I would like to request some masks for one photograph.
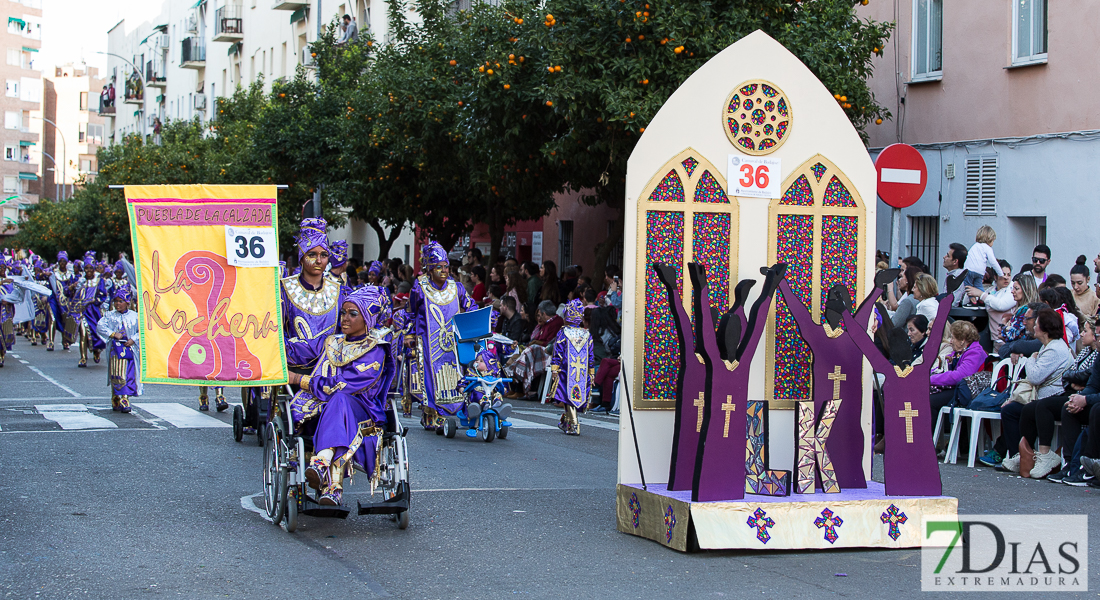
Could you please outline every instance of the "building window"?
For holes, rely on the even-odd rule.
[[[15,129],[13,130],[21,129],[22,125],[22,116],[20,112],[6,111],[5,114],[5,129]]]
[[[1012,4],[1013,8],[1013,64],[1026,64],[1038,62],[1045,62],[1047,57],[1047,0],[1014,0]]]
[[[996,214],[996,198],[997,156],[980,156],[966,159],[966,184],[964,210],[964,215],[991,216]]]
[[[920,258],[928,267],[932,276],[938,278],[939,256],[939,216],[911,216],[910,221],[910,238],[908,246],[908,255]]]
[[[86,141],[90,144],[95,144],[102,145],[104,136],[104,125],[100,124],[88,124]]]
[[[92,161],[91,159],[80,159],[80,170],[85,173],[93,171]]]
[[[19,180],[17,176],[4,176],[3,185],[3,191],[6,193],[19,193]]]
[[[573,220],[563,220],[559,222],[559,274],[564,271],[565,267],[573,264]]]
[[[18,98],[19,96],[18,89],[19,91],[19,81],[7,80],[6,83],[6,97]]]
[[[17,161],[18,151],[16,146],[12,146],[8,145],[10,146],[5,146],[5,151],[4,160],[9,161]]]
[[[84,111],[88,110],[88,92],[80,92],[79,102],[80,104],[79,108]]]
[[[914,0],[913,66],[912,73],[912,80],[931,79],[939,79],[942,75],[942,0]]]
[[[21,66],[22,52],[18,49],[9,48],[7,51],[7,65],[12,66]]]

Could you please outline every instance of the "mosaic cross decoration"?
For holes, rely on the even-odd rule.
[[[754,511],[753,516],[748,518],[747,523],[749,526],[757,529],[756,538],[765,544],[770,540],[770,535],[767,529],[772,527],[776,524],[773,519],[766,516],[766,511],[759,507]]]
[[[666,541],[671,544],[672,535],[672,531],[676,524],[676,520],[673,508],[670,504],[664,514],[664,522],[666,526]]]
[[[842,526],[843,522],[842,518],[835,516],[831,509],[825,508],[820,515],[814,522],[815,526],[820,529],[824,528],[825,532],[824,539],[831,544],[835,543],[839,536],[836,528]]]
[[[628,506],[632,514],[632,525],[635,530],[639,527],[639,521],[641,506],[636,493],[632,493]]]
[[[767,429],[766,424],[767,412],[766,401],[748,401],[747,406],[746,433],[746,493],[773,496],[787,496],[790,492],[791,471],[769,470],[767,456]]]
[[[895,541],[901,536],[900,525],[906,523],[908,517],[902,512],[895,505],[891,504],[888,508],[880,517],[882,524],[889,524],[889,531],[888,535]]]
[[[913,426],[912,424],[913,418],[919,417],[919,412],[912,408],[912,402],[904,402],[904,410],[899,411],[898,416],[905,419],[906,423],[905,425],[906,443],[911,444],[914,442]]]
[[[729,437],[730,413],[736,409],[736,405],[732,401],[732,395],[727,395],[726,401],[719,407],[724,411],[725,415],[723,434],[724,439]]]
[[[847,375],[842,373],[840,365],[836,365],[832,373],[827,376],[833,383],[832,400],[840,400],[840,394],[841,382],[847,380]]]

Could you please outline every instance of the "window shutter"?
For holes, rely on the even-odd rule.
[[[990,216],[996,215],[996,191],[997,157],[992,156],[970,158],[966,159],[966,187],[964,209],[964,215]]]

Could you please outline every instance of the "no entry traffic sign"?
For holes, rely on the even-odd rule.
[[[877,194],[887,204],[895,208],[904,208],[912,205],[921,197],[927,185],[927,171],[925,162],[919,152],[910,145],[898,143],[886,147],[879,155],[875,164],[877,172]]]

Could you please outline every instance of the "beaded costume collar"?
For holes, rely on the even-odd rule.
[[[339,297],[340,287],[332,280],[328,278],[323,278],[321,288],[315,291],[308,290],[302,284],[297,274],[282,279],[283,288],[292,304],[299,309],[309,314],[318,316],[327,314],[335,308]]]

